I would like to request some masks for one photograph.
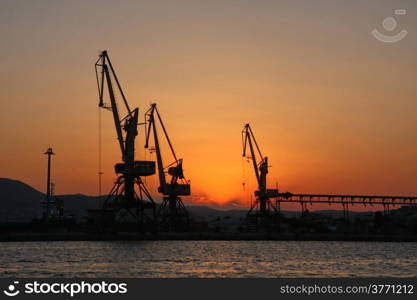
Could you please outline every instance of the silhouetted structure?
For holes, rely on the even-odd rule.
[[[392,207],[399,206],[417,206],[417,197],[405,196],[388,196],[366,195],[348,195],[314,194],[294,194],[288,192],[284,193],[278,193],[276,200],[276,205],[279,210],[281,203],[296,203],[301,205],[302,212],[306,212],[308,204],[342,204],[345,219],[349,218],[349,206],[358,205],[366,206],[381,205],[383,206],[385,215],[389,214]]]
[[[47,183],[46,196],[45,205],[44,220],[47,221],[50,219],[52,199],[51,188],[52,187],[51,180],[51,156],[55,154],[52,149],[53,148],[48,148],[44,155],[47,155]]]
[[[161,222],[161,229],[170,231],[181,230],[186,230],[189,225],[189,215],[180,197],[178,196],[186,196],[190,195],[190,183],[185,179],[183,171],[183,160],[177,158],[176,154],[165,127],[155,103],[153,103],[145,115],[147,124],[147,130],[145,148],[149,148],[149,141],[152,130],[154,142],[154,147],[149,150],[156,152],[160,187],[158,187],[158,192],[163,195],[163,201],[158,211],[158,217]],[[166,166],[164,167],[159,138],[157,131],[157,120],[158,120],[172,154],[174,161]],[[168,184],[166,180],[165,173],[169,174],[171,178]]]
[[[397,206],[417,206],[417,197],[406,196],[348,195],[316,194],[295,194],[288,192],[282,193],[275,189],[267,189],[268,158],[263,156],[249,124],[246,124],[242,132],[243,148],[243,155],[252,161],[254,170],[258,185],[258,189],[255,192],[255,202],[251,204],[250,210],[247,215],[247,228],[250,229],[270,228],[276,225],[279,231],[280,212],[282,203],[298,203],[301,207],[301,217],[308,214],[308,205],[317,204],[341,204],[343,208],[343,217],[346,222],[349,222],[349,207],[356,204],[365,206],[382,205],[384,210],[384,215],[389,215],[391,208]],[[246,149],[248,146],[250,151],[250,156],[247,156]],[[260,159],[260,163],[257,162],[257,155]],[[275,198],[275,204],[270,200]]]
[[[252,161],[253,167],[257,181],[258,188],[255,192],[255,202],[251,204],[250,210],[248,211],[246,220],[248,229],[269,228],[278,224],[278,220],[279,216],[277,207],[271,202],[271,198],[274,198],[278,196],[278,189],[267,189],[268,158],[268,157],[262,155],[259,147],[252,130],[249,124],[246,124],[242,132],[243,150],[243,157],[246,157]],[[249,145],[250,156],[247,156],[246,150]],[[257,155],[259,156],[261,162],[257,163]]]
[[[132,221],[139,224],[139,230],[144,230],[153,224],[155,217],[155,204],[141,177],[155,174],[155,161],[135,161],[135,140],[138,133],[138,120],[139,108],[131,110],[129,106],[107,53],[107,51],[103,51],[95,65],[99,95],[99,107],[112,111],[114,122],[123,162],[115,164],[115,171],[118,177],[112,189],[103,204],[103,214],[108,213],[114,216],[116,221],[128,223]],[[115,92],[112,81],[116,82],[116,86],[122,99],[127,113],[125,117],[120,118]],[[110,104],[104,103],[104,87],[107,86]],[[138,186],[138,191],[137,193],[134,186]]]

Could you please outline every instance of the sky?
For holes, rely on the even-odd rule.
[[[270,161],[269,186],[296,193],[328,193],[394,195],[417,195],[417,3],[413,1],[261,1],[45,1],[1,0],[0,5],[1,66],[0,71],[0,176],[21,180],[41,191],[46,191],[46,158],[43,154],[50,145],[54,150],[52,177],[58,194],[82,193],[92,195],[98,194],[98,146],[99,110],[94,64],[101,50],[107,49],[131,107],[139,107],[141,120],[150,103],[157,103],[177,153],[183,159],[186,177],[191,180],[193,196],[185,203],[248,203],[255,186],[254,171],[242,156],[241,131],[245,123],[250,123],[262,150]],[[121,160],[111,113],[102,110],[103,192],[109,190],[115,178],[113,165]],[[374,28],[387,35],[394,35],[404,29],[409,33],[404,39],[395,43],[384,43],[370,35]],[[143,148],[144,130],[140,126],[137,146],[137,160],[154,159],[154,155]],[[393,16],[398,26],[390,32],[384,29],[382,21]],[[157,176],[145,178],[151,192],[156,195]],[[394,9],[406,9],[406,15],[394,15]],[[172,158],[166,155],[165,163],[172,162]]]

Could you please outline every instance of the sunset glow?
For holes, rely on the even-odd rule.
[[[268,178],[271,188],[278,184],[279,190],[305,193],[340,193],[394,195],[417,195],[417,123],[416,118],[417,100],[417,43],[415,38],[388,45],[375,40],[369,32],[382,21],[380,16],[392,13],[391,6],[380,3],[376,12],[370,1],[361,3],[327,4],[328,15],[323,20],[320,5],[314,2],[301,6],[291,1],[265,1],[265,5],[256,6],[254,1],[183,1],[182,5],[154,2],[128,1],[118,4],[113,1],[68,1],[55,5],[53,0],[47,5],[35,2],[7,1],[0,13],[2,21],[2,67],[0,71],[1,121],[0,176],[21,180],[44,192],[46,167],[45,150],[51,145],[56,153],[53,159],[53,177],[57,194],[83,193],[96,196],[98,192],[98,97],[93,66],[100,50],[107,49],[131,106],[139,106],[141,122],[151,102],[157,103],[179,157],[183,158],[186,178],[191,180],[193,196],[184,200],[188,204],[247,204],[256,186],[252,167],[242,156],[241,131],[244,124],[251,123],[262,151],[269,159],[271,167]],[[115,178],[113,165],[121,159],[111,113],[102,110],[103,194],[110,189]],[[136,154],[139,160],[156,158],[143,147],[144,128],[140,127]],[[417,17],[410,17],[400,21],[415,36]],[[156,176],[145,180],[157,199],[157,180]],[[404,2],[404,8],[415,7],[415,2]]]

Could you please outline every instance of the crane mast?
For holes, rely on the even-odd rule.
[[[155,206],[152,198],[141,178],[143,176],[149,176],[155,174],[155,162],[151,161],[135,161],[135,141],[138,134],[138,127],[139,108],[130,108],[115,71],[112,65],[109,57],[107,51],[102,51],[95,66],[99,97],[99,107],[112,111],[112,113],[118,141],[121,153],[122,163],[115,163],[115,171],[118,177],[112,189],[103,204],[103,210],[110,210],[114,212],[115,218],[120,220],[127,217],[142,224],[149,223],[154,219],[154,210]],[[120,112],[116,97],[115,88],[113,85],[113,80],[116,84],[116,88],[122,98],[126,112],[126,116],[120,118]],[[107,87],[110,104],[105,103],[105,88]],[[151,209],[153,212],[151,215],[145,213],[145,209]],[[138,193],[137,193],[134,186],[138,186]]]
[[[257,225],[265,226],[269,226],[274,224],[278,213],[277,209],[270,199],[278,197],[278,189],[267,189],[268,160],[267,156],[263,156],[252,130],[249,124],[245,124],[242,134],[243,150],[243,157],[246,157],[251,160],[257,182],[258,188],[255,192],[255,202],[251,206],[247,216],[247,222],[248,226],[259,226]],[[247,149],[249,146],[250,156],[248,156]],[[258,164],[257,160],[257,156],[259,156],[260,160]]]
[[[184,229],[187,225],[188,227],[189,219],[188,213],[180,197],[178,196],[187,196],[191,194],[189,182],[186,181],[183,171],[183,159],[178,159],[164,124],[155,103],[153,103],[150,108],[145,114],[147,127],[146,134],[145,148],[149,148],[150,137],[153,136],[154,144],[154,148],[150,149],[152,151],[156,153],[156,157],[158,169],[159,183],[158,192],[163,195],[163,201],[158,212],[158,216],[161,220],[162,227],[166,230],[173,230]],[[164,166],[157,127],[157,121],[160,125],[174,160],[170,165]],[[169,184],[166,179],[166,173],[171,176]]]

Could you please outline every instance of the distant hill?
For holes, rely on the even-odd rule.
[[[4,178],[0,178],[0,198],[2,202],[2,207],[6,207],[13,206],[21,204],[27,204],[31,205],[33,199],[40,199],[45,195],[28,185],[20,181]],[[3,201],[7,199],[9,201]]]
[[[20,181],[4,178],[0,178],[0,199],[1,203],[0,208],[0,223],[5,222],[29,222],[34,218],[39,218],[42,216],[43,210],[41,203],[45,198],[45,194]],[[93,197],[80,194],[75,194],[73,195],[58,195],[57,197],[64,200],[65,211],[79,217],[87,215],[87,209],[99,207],[99,201],[98,197]]]
[[[45,198],[44,194],[26,184],[21,181],[3,178],[0,178],[0,222],[24,222],[29,221],[35,217],[41,215],[41,200]]]

